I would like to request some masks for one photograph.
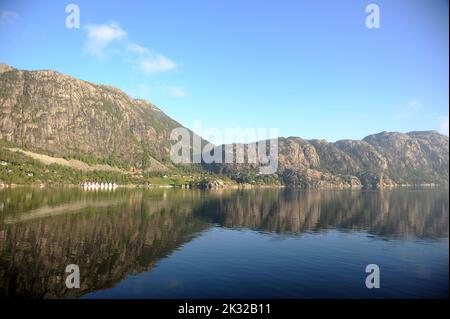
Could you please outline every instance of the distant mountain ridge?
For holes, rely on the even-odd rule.
[[[277,179],[281,180],[283,184],[304,188],[382,188],[400,185],[439,184],[448,185],[449,177],[449,138],[434,131],[404,133],[384,132],[368,136],[361,140],[342,140],[332,143],[322,140],[306,140],[298,137],[278,138],[278,164]],[[210,164],[204,166],[215,173],[228,175],[246,182],[250,179],[265,178],[258,175],[258,165],[253,164]]]
[[[87,82],[53,71],[28,71],[18,70],[0,63],[0,139],[29,150],[61,157],[87,158],[91,157],[104,160],[108,164],[135,170],[145,170],[157,172],[178,170],[170,161],[170,148],[173,142],[169,139],[172,129],[183,126],[166,115],[157,107],[146,101],[132,98],[114,87]],[[408,132],[407,133],[385,132],[367,136],[362,140],[343,140],[332,143],[321,140],[306,140],[298,137],[278,138],[279,164],[276,174],[268,176],[259,175],[256,164],[202,164],[203,171],[227,175],[242,183],[277,183],[304,188],[356,188],[361,187],[380,188],[403,184],[449,184],[449,138],[434,131]]]

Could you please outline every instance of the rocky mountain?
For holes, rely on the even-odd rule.
[[[0,68],[0,139],[11,142],[19,147],[60,157],[91,158],[101,159],[116,165],[157,170],[165,170],[165,163],[170,163],[169,154],[171,142],[169,139],[172,129],[182,126],[170,118],[154,105],[146,101],[132,98],[114,87],[90,83],[53,71],[22,71],[3,64]]]
[[[425,131],[408,133],[386,132],[368,136],[361,140],[342,140],[332,143],[322,140],[306,140],[298,137],[278,138],[278,169],[273,179],[280,180],[283,184],[305,188],[381,188],[399,185],[408,185],[431,184],[448,185],[449,177],[449,138],[434,131]],[[259,164],[215,164],[205,165],[211,172],[229,175],[247,182],[251,180],[267,179],[268,176],[258,175]],[[248,145],[244,145],[244,153],[247,154]]]
[[[52,71],[28,71],[18,70],[3,64],[0,68],[0,139],[24,149],[60,157],[69,157],[81,159],[94,158],[101,162],[134,170],[173,171],[178,170],[170,161],[170,148],[173,142],[169,139],[172,129],[182,126],[167,116],[158,108],[149,102],[132,98],[114,87],[94,84]],[[274,175],[258,175],[258,164],[207,164],[203,163],[202,168],[205,172],[227,175],[239,182],[248,183],[276,183],[305,188],[380,188],[403,184],[449,184],[449,138],[434,131],[405,133],[385,132],[368,136],[362,140],[343,140],[332,143],[322,140],[306,140],[298,137],[278,138],[278,169]],[[225,157],[224,149],[221,157]]]

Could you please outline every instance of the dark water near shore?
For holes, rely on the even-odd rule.
[[[108,192],[89,192],[76,189],[38,189],[19,188],[0,190],[0,298],[51,298],[316,298],[448,298],[449,244],[449,197],[447,189],[403,189],[383,191],[302,191],[283,189],[208,191],[160,189],[156,190],[140,190],[120,189]],[[65,285],[65,267],[70,264],[79,264],[81,284],[80,289],[67,289]],[[368,289],[365,285],[365,266],[376,263],[380,269],[380,289]]]

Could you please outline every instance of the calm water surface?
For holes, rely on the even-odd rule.
[[[258,298],[448,298],[449,246],[449,189],[407,189],[384,191],[345,191],[249,190],[208,191],[186,190],[119,190],[107,192],[88,192],[77,189],[37,189],[18,188],[0,190],[0,298],[14,298]],[[65,267],[70,264],[80,265],[81,288],[68,290],[65,285]],[[381,272],[380,289],[367,289],[365,285],[365,266],[377,263]]]

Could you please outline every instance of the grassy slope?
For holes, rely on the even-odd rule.
[[[198,184],[205,183],[216,180],[221,180],[228,184],[233,184],[232,180],[226,177],[205,173],[191,168],[183,167],[171,172],[151,173],[131,172],[116,167],[52,157],[49,156],[17,149],[15,145],[6,142],[0,141],[0,184],[76,184],[87,181],[106,182],[115,182],[122,185],[127,184],[143,184],[173,186],[180,186],[184,184]]]

